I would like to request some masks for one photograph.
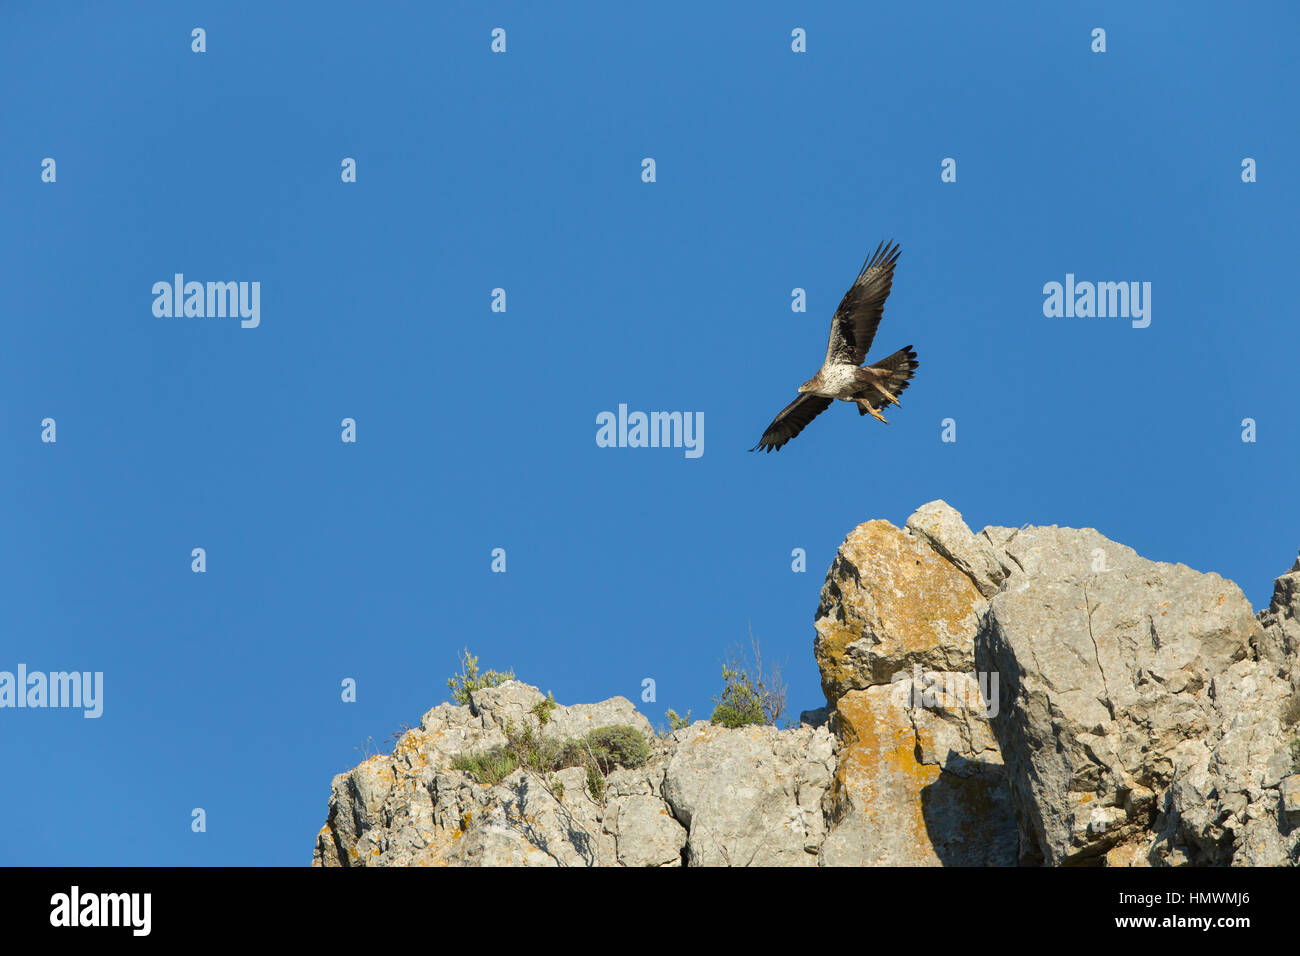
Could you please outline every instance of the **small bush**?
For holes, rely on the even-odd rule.
[[[1281,718],[1282,725],[1285,727],[1290,727],[1300,722],[1300,691],[1296,691],[1289,699],[1283,707]]]
[[[649,758],[649,747],[641,733],[630,725],[614,725],[593,730],[585,736],[586,748],[603,775],[618,767],[633,768],[643,766]]]
[[[507,720],[504,729],[507,740],[505,750],[516,758],[517,764],[525,769],[544,774],[566,767],[560,759],[562,748],[561,743],[543,736],[539,729],[525,723],[522,727],[516,727],[511,720]]]
[[[782,679],[779,665],[772,668],[771,673],[765,673],[758,643],[750,634],[755,658],[752,671],[743,650],[738,646],[732,650],[722,668],[724,687],[720,695],[715,698],[715,709],[710,719],[711,723],[733,728],[757,724],[775,725],[786,709],[786,687]]]
[[[725,667],[723,668],[723,678],[726,684],[720,697],[715,698],[715,709],[711,717],[711,723],[731,728],[768,723],[763,709],[761,693],[750,683],[748,676]]]
[[[679,715],[676,711],[670,708],[666,712],[665,716],[668,721],[668,725],[670,733],[688,726],[691,722],[691,712],[689,708],[684,717]]]
[[[589,793],[593,800],[599,803],[603,801],[606,789],[606,783],[604,778],[594,765],[589,764],[586,769],[587,787]]]
[[[453,767],[468,774],[478,783],[493,786],[517,769],[535,772],[550,781],[556,771],[579,766],[587,768],[588,789],[597,800],[604,791],[603,775],[618,767],[634,768],[645,764],[649,757],[649,748],[643,736],[631,725],[617,725],[595,729],[581,739],[557,740],[543,736],[541,730],[556,705],[550,696],[532,709],[540,724],[537,728],[527,724],[519,728],[508,721],[505,728],[507,744],[479,754],[460,756],[453,761]]]
[[[519,762],[516,756],[503,748],[497,747],[484,753],[473,755],[462,755],[455,758],[452,765],[454,769],[464,772],[477,782],[484,785],[495,786],[518,768]]]
[[[544,727],[549,723],[551,715],[557,706],[552,693],[548,691],[547,697],[534,705],[529,711],[538,719],[539,728]]]
[[[470,692],[489,687],[495,687],[515,678],[513,670],[502,672],[489,670],[480,674],[477,657],[470,654],[466,647],[459,657],[463,672],[448,679],[447,683],[454,702],[461,705],[469,705]]]
[[[559,769],[577,766],[594,767],[603,775],[618,767],[631,768],[642,766],[649,758],[649,746],[640,732],[630,725],[613,725],[591,731],[585,737],[568,739],[559,744],[555,759]]]

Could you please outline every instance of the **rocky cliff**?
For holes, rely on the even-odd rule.
[[[627,699],[552,709],[537,689],[516,681],[472,692],[467,706],[438,705],[386,755],[374,757],[333,780],[327,822],[318,835],[313,865],[776,865],[1296,865],[1300,858],[1300,563],[1277,580],[1270,608],[1255,616],[1238,586],[1214,574],[1147,560],[1091,529],[990,527],[974,534],[945,502],[921,507],[902,528],[871,520],[849,533],[828,572],[816,617],[814,646],[827,707],[803,714],[798,729],[757,726],[729,729],[699,721],[660,738]],[[596,761],[601,772],[575,765],[545,775],[517,768],[492,784],[465,769],[465,759],[503,746],[531,722],[540,724],[536,740],[582,740],[599,728],[634,728],[650,746],[636,761]]]

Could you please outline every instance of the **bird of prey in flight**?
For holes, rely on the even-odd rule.
[[[879,410],[887,403],[902,406],[897,396],[907,387],[918,365],[916,354],[909,345],[870,366],[862,366],[882,317],[884,303],[891,289],[894,268],[900,251],[896,244],[882,242],[865,264],[833,315],[825,360],[816,375],[798,387],[798,396],[776,416],[752,451],[762,449],[769,453],[780,448],[798,434],[836,399],[857,404],[860,416],[868,414],[888,424]]]

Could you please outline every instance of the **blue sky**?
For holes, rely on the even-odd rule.
[[[1300,548],[1296,390],[1297,125],[1294,5],[1132,4],[746,4],[743,12],[667,3],[615,12],[598,4],[314,4],[309,14],[258,3],[4,4],[0,11],[0,277],[8,299],[0,372],[0,669],[103,671],[105,712],[0,709],[0,817],[11,821],[0,864],[307,864],[333,777],[443,698],[461,646],[570,702],[640,696],[643,677],[657,681],[657,702],[638,705],[658,724],[666,707],[708,716],[726,648],[755,634],[769,659],[785,662],[793,713],[823,703],[811,646],[820,586],[838,543],[862,520],[903,521],[921,503],[943,497],[971,524],[1091,526],[1149,556],[1232,577],[1259,609]],[[777,454],[746,453],[822,358],[830,315],[867,254],[891,236],[903,249],[873,356],[913,343],[922,365],[888,428],[839,403]],[[260,281],[261,322],[154,316],[152,286],[180,272],[193,281]],[[704,413],[704,450],[597,448],[595,416],[619,407]],[[1043,316],[1043,285],[1076,280],[1151,282],[1151,322]],[[357,160],[357,183],[340,182],[343,157]],[[191,28],[206,29],[207,53],[191,52]],[[358,701],[340,702],[340,681],[357,680]],[[807,313],[791,312],[793,288],[807,289]],[[191,833],[192,808],[206,810],[207,833]],[[490,52],[494,27],[506,29],[507,53]],[[793,28],[807,30],[807,53],[791,52]],[[807,573],[791,572],[792,549],[806,549]],[[507,312],[491,312],[492,289],[506,289]],[[190,571],[194,547],[206,549],[207,572]],[[1106,29],[1106,53],[1091,52],[1093,28]],[[44,418],[56,419],[57,443],[41,442]],[[655,158],[657,182],[642,182],[642,158]],[[1242,182],[1243,158],[1257,161],[1257,183]],[[957,442],[940,441],[943,419],[955,419]],[[357,421],[356,444],[339,439],[347,417]],[[43,158],[56,160],[56,182],[41,182]]]

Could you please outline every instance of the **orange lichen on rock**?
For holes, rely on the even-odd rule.
[[[816,622],[817,635],[814,647],[828,704],[833,705],[844,692],[889,682],[894,674],[916,665],[928,670],[967,671],[973,669],[972,636],[985,601],[973,581],[911,533],[877,519],[858,526],[844,541],[828,574]]]

